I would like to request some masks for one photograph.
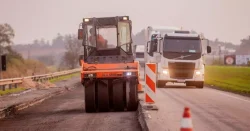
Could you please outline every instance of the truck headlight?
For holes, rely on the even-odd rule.
[[[163,70],[163,74],[168,74],[169,73],[168,70]]]
[[[89,22],[89,19],[84,19],[85,22]]]
[[[94,74],[88,74],[88,77],[94,77]]]
[[[84,74],[84,78],[95,78],[96,76],[96,74],[94,73],[90,73],[88,74]]]
[[[131,76],[132,74],[132,72],[126,72],[126,76]]]
[[[196,75],[201,75],[201,72],[200,71],[196,71]]]
[[[137,76],[137,72],[123,72],[123,76],[126,77],[133,77]]]

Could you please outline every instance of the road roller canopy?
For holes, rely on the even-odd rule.
[[[128,16],[117,16],[115,17],[104,17],[98,18],[92,17],[94,18],[83,18],[83,20],[78,31],[78,39],[83,40],[82,44],[84,47],[84,57],[87,62],[90,56],[121,56],[126,57],[125,60],[128,56],[132,56],[132,50],[131,43],[132,45],[131,32],[131,21],[130,21]]]

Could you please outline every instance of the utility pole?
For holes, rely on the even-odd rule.
[[[30,51],[32,44],[29,44],[28,49],[28,54],[27,58],[29,61],[30,57]]]
[[[0,44],[0,68],[1,66],[0,71],[0,81],[2,78],[2,56],[1,58],[2,54],[2,46]],[[4,88],[4,86],[0,86],[1,91],[2,90],[6,90]]]
[[[214,66],[215,62],[214,58],[215,52],[212,52],[212,58],[213,56],[212,63]]]
[[[221,64],[221,45],[219,43],[219,64]]]
[[[1,66],[0,71],[0,81],[2,78],[2,46],[0,44],[0,68]]]
[[[6,63],[7,65],[6,60],[6,54],[3,53],[5,53],[3,48],[0,44],[0,79],[2,79],[3,78],[2,73],[4,71],[6,71],[6,65],[7,67]]]

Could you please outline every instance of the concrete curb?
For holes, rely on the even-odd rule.
[[[140,99],[138,106],[137,112],[138,120],[142,130],[145,131],[149,131],[148,125],[146,121],[146,117],[145,110],[142,105],[143,105],[141,100]]]

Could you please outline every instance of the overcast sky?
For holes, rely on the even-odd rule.
[[[98,16],[129,15],[133,23],[133,33],[137,33],[143,28],[149,25],[180,26],[187,29],[193,29],[199,32],[203,32],[207,38],[214,40],[215,38],[219,38],[219,40],[231,42],[238,44],[240,43],[240,39],[247,37],[250,33],[250,0],[0,0],[0,23],[9,23],[14,29],[16,33],[14,41],[17,44],[23,44],[32,42],[35,39],[39,39],[43,38],[50,40],[55,37],[59,33],[63,34],[72,33],[76,33],[80,22],[81,22],[83,17]]]

